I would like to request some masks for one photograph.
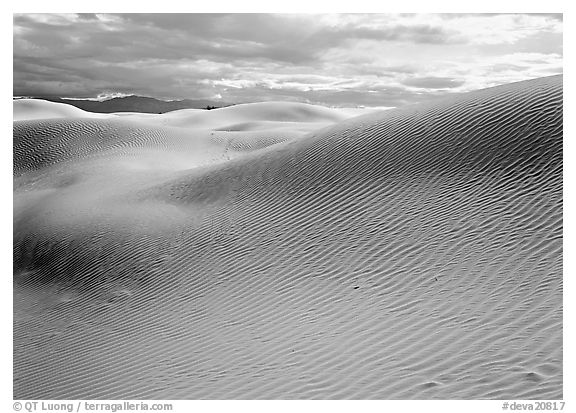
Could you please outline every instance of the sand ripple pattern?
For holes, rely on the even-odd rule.
[[[97,120],[15,121],[14,302],[14,397],[20,399],[165,399],[562,399],[562,77],[555,76],[483,90],[429,104],[352,118],[302,137],[274,141],[231,158],[158,171],[155,165],[135,171],[114,160],[146,156],[134,147],[153,149],[155,159],[189,144],[186,137],[175,138],[165,129],[132,129],[128,124]],[[184,159],[199,148],[175,151]]]

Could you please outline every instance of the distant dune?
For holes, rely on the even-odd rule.
[[[57,118],[77,118],[122,119],[147,123],[157,126],[170,126],[191,129],[203,129],[225,131],[247,131],[277,129],[284,129],[300,132],[307,132],[318,129],[348,118],[381,111],[377,109],[348,108],[344,109],[333,109],[315,105],[291,102],[268,102],[244,104],[212,110],[196,109],[182,109],[160,114],[133,112],[122,112],[106,114],[87,112],[69,105],[36,99],[20,99],[13,102],[14,120],[52,119]]]
[[[426,104],[352,117],[352,113],[307,105],[277,102],[235,106],[211,111],[184,111],[158,115],[107,115],[106,119],[75,118],[77,111],[38,120],[16,112],[14,130],[14,399],[557,399],[563,398],[562,284],[562,77],[555,76],[477,91]]]
[[[96,118],[103,115],[87,112],[81,109],[62,103],[58,103],[35,99],[19,99],[13,101],[13,117],[14,121],[53,118],[73,118],[92,117]]]

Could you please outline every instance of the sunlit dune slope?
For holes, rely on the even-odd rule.
[[[357,116],[376,111],[371,109],[334,109],[315,105],[293,102],[261,102],[255,103],[242,104],[211,110],[186,109],[169,112],[160,115],[138,114],[114,114],[118,116],[129,116],[134,119],[152,122],[157,125],[225,131],[241,131],[282,129],[307,132],[327,126],[351,117]]]
[[[346,119],[327,118],[332,124],[305,134],[288,130],[214,131],[214,125],[238,125],[237,112],[227,118],[220,108],[203,120],[204,132],[118,119],[49,120],[14,122],[14,399],[144,399],[213,398],[546,399],[562,399],[562,77],[555,76],[478,91],[436,102]],[[275,115],[273,104],[262,104],[262,121],[307,122],[308,114]]]
[[[300,133],[307,132],[324,127],[348,118],[378,111],[378,109],[368,109],[354,108],[336,109],[315,105],[293,102],[268,102],[241,104],[214,110],[190,109],[185,109],[159,114],[128,112],[105,114],[87,112],[70,105],[35,99],[21,99],[13,101],[14,121],[62,118],[92,118],[116,120],[120,119],[143,123],[154,126],[163,126],[221,131],[246,131],[282,129]]]
[[[39,119],[58,118],[101,118],[108,116],[89,112],[83,110],[67,104],[47,101],[38,99],[19,99],[13,101],[13,117],[14,121]]]

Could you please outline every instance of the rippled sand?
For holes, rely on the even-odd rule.
[[[104,115],[90,118],[48,107],[20,110],[14,129],[14,397],[18,399],[190,399],[211,398],[274,399],[347,398],[382,399],[562,399],[562,77],[555,76],[478,91],[437,102],[354,117],[344,111],[291,103],[261,103],[208,111],[181,111],[160,115]]]

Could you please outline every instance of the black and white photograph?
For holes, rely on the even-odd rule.
[[[12,275],[12,399],[6,411],[110,411],[101,400],[124,402],[123,410],[175,411],[165,400],[498,400],[489,411],[526,410],[565,411],[563,293],[563,13],[391,13],[375,13],[282,13],[13,13]]]

